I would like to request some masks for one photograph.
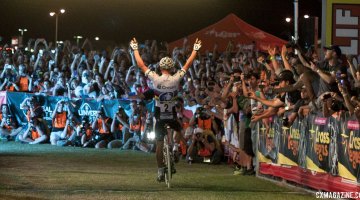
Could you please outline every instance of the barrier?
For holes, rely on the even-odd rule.
[[[276,177],[318,190],[337,192],[360,192],[360,133],[359,122],[355,116],[350,116],[344,113],[336,118],[332,117],[325,118],[321,113],[313,113],[303,119],[295,121],[291,127],[284,127],[282,119],[275,117],[270,118],[270,127],[258,122],[257,131],[258,136],[257,147],[258,169],[258,175],[268,175]],[[230,150],[230,158],[235,150]],[[230,145],[230,149],[235,147]]]
[[[52,125],[52,120],[51,115],[54,109],[57,102],[61,100],[64,100],[68,102],[67,108],[72,112],[77,113],[79,117],[85,116],[89,116],[91,122],[95,119],[99,109],[103,106],[106,116],[113,117],[118,110],[119,106],[123,108],[128,115],[130,115],[130,100],[124,99],[104,100],[99,102],[93,99],[76,98],[72,99],[68,99],[67,97],[55,96],[48,96],[38,95],[37,98],[45,113],[44,119],[46,120],[48,125]],[[23,100],[28,97],[34,96],[35,95],[30,93],[14,92],[4,92],[0,94],[0,101],[2,100],[1,98],[4,94],[7,104],[9,105],[11,112],[16,118],[19,124],[26,125],[27,123],[25,110],[20,109],[20,105]],[[146,105],[148,109],[153,110],[153,101],[149,101]]]
[[[2,104],[6,104],[7,100],[6,95],[7,92],[5,91],[1,91],[0,94],[0,103]]]

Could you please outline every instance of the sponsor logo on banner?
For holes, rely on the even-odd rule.
[[[297,156],[299,151],[299,146],[300,134],[300,130],[296,128],[291,128],[289,133],[290,133],[287,139],[288,139],[288,144],[287,148],[293,153],[293,156]]]
[[[316,143],[314,147],[315,147],[315,151],[318,156],[318,160],[321,161],[323,161],[325,157],[328,157],[329,155],[329,150],[328,152],[330,141],[331,141],[330,134],[329,132],[323,132],[316,130]]]
[[[349,128],[347,129],[354,130],[359,130],[359,122],[357,121],[348,121],[347,127]]]
[[[315,124],[318,125],[326,125],[327,119],[327,118],[316,117],[315,120]]]
[[[255,38],[256,39],[257,39],[261,40],[266,38],[266,36],[264,32],[260,31],[258,32],[248,32],[244,33],[248,36],[251,36]]]
[[[357,168],[360,163],[360,137],[356,137],[354,131],[352,131],[350,132],[349,143],[349,148],[348,150],[349,160],[353,168],[353,169],[357,169]]]
[[[96,118],[98,111],[99,110],[92,110],[92,109],[88,103],[84,103],[80,108],[78,111],[79,116],[83,117],[84,116],[89,116],[90,121],[92,121]]]
[[[228,32],[224,31],[218,32],[214,29],[212,29],[208,31],[207,30],[205,34],[208,35],[222,38],[226,39],[224,38],[235,38],[241,35],[239,32]]]
[[[44,114],[45,114],[43,118],[44,120],[51,121],[52,119],[52,117],[51,116],[53,111],[50,106],[42,106],[43,110],[44,110]]]
[[[272,123],[273,121],[273,117],[269,117],[269,122]]]

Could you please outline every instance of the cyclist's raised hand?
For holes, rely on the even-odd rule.
[[[138,43],[134,37],[130,42],[130,45],[133,50],[138,50]]]
[[[197,38],[194,44],[193,49],[194,51],[198,51],[201,47],[201,40],[200,40]]]

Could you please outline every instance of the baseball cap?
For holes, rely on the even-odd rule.
[[[199,128],[195,128],[193,132],[196,134],[197,133],[203,133],[203,129]]]
[[[340,47],[337,45],[332,45],[330,46],[325,47],[323,48],[327,50],[331,50],[335,51],[335,52],[339,58],[342,54]]]

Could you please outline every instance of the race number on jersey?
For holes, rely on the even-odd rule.
[[[174,99],[174,93],[172,92],[166,92],[159,95],[159,99],[156,103],[156,106],[160,108],[160,119],[173,119],[173,109],[175,105],[174,104],[173,97]]]

